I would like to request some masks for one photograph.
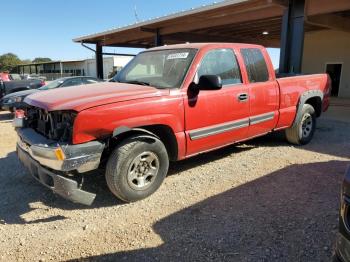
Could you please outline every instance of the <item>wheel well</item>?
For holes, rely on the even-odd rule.
[[[152,125],[148,126],[142,126],[135,129],[131,129],[127,131],[125,131],[115,137],[116,139],[110,139],[110,146],[113,147],[119,143],[121,141],[133,135],[142,134],[150,135],[159,138],[162,142],[166,148],[168,153],[169,159],[172,161],[176,161],[178,158],[178,146],[177,141],[175,135],[173,131],[169,126],[163,125]]]
[[[305,104],[309,104],[309,105],[313,106],[314,110],[315,108],[316,115],[318,118],[321,114],[322,110],[322,101],[320,97],[316,96],[317,97],[312,97],[307,100],[306,100]]]

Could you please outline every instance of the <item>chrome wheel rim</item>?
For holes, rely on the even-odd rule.
[[[152,152],[144,152],[134,158],[129,167],[128,172],[128,183],[130,187],[136,190],[144,190],[150,187],[154,182],[159,170],[160,163],[157,155]]]
[[[304,114],[303,118],[302,118],[300,130],[301,136],[303,138],[309,137],[313,129],[313,120],[311,114],[307,113],[305,114]]]

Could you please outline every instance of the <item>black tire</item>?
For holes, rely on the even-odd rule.
[[[285,130],[286,137],[289,143],[297,145],[303,145],[307,144],[312,140],[314,133],[316,129],[316,116],[314,108],[310,105],[308,104],[304,104],[302,110],[302,114],[300,118],[296,124],[292,127]]]
[[[169,160],[166,148],[160,140],[154,137],[145,135],[136,135],[128,138],[115,148],[108,161],[105,174],[108,187],[114,195],[123,201],[128,202],[134,202],[145,198],[151,195],[159,188],[167,174],[169,165]],[[149,163],[144,159],[151,159],[154,158],[153,162]],[[148,172],[150,170],[157,175],[152,176]],[[135,174],[138,174],[135,179],[130,178]],[[140,184],[138,178],[142,182]],[[154,169],[158,167],[156,171]],[[143,188],[141,184],[144,184]]]

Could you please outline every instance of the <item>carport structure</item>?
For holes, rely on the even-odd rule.
[[[267,47],[281,47],[280,66],[280,73],[302,73],[304,42],[305,34],[326,30],[333,30],[350,33],[350,0],[344,0],[229,0],[173,14],[106,31],[77,38],[72,41],[81,43],[96,44],[96,61],[98,76],[102,76],[103,70],[102,64],[103,46],[118,47],[148,48],[161,45],[167,45],[188,42],[238,42],[262,44]]]

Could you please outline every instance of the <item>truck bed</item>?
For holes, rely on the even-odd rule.
[[[276,128],[281,128],[286,126],[290,126],[294,120],[296,113],[296,109],[298,104],[300,100],[300,94],[303,94],[309,91],[312,92],[312,91],[321,93],[323,97],[322,107],[322,111],[326,111],[329,105],[330,83],[330,77],[326,74],[314,74],[310,75],[290,75],[281,77],[276,79],[279,86],[280,94],[280,120]],[[316,112],[319,114],[322,112]]]

